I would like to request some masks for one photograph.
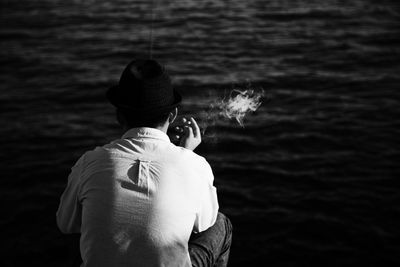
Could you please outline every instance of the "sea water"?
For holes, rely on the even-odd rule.
[[[151,18],[151,1],[105,0],[78,1],[20,0],[1,2],[1,89],[0,93],[1,127],[1,193],[5,210],[1,220],[7,252],[5,263],[14,266],[27,259],[45,266],[68,266],[76,255],[78,243],[60,234],[55,223],[55,214],[70,168],[82,153],[120,137],[122,133],[116,123],[114,110],[104,97],[107,88],[117,83],[122,70],[132,58],[149,56],[149,28],[153,24],[153,57],[167,66],[176,87],[185,98],[179,114],[200,119],[210,105],[236,88],[243,89],[249,84],[265,91],[258,111],[245,116],[242,128],[235,120],[219,119],[208,128],[204,142],[196,151],[208,160],[213,169],[222,212],[231,218],[234,230],[230,266],[340,266],[359,264],[370,266],[388,266],[399,262],[399,189],[397,185],[399,149],[399,73],[400,69],[399,6],[396,1],[313,1],[309,0],[291,1],[234,0],[226,1],[156,1],[153,22]]]

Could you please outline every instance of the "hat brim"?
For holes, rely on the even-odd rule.
[[[122,103],[118,97],[117,92],[118,92],[119,84],[108,89],[106,93],[106,97],[111,104],[118,108],[132,112],[136,113],[142,117],[151,117],[164,114],[170,111],[174,108],[180,105],[182,100],[182,96],[174,89],[173,91],[174,95],[174,99],[173,103],[168,105],[157,107],[137,107],[124,103]]]

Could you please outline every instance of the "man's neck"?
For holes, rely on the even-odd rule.
[[[166,124],[154,127],[148,127],[150,128],[154,128],[159,130],[167,134],[168,126],[169,128],[169,123],[166,123]],[[125,127],[124,126],[123,131],[126,132],[132,128],[128,127]]]
[[[163,126],[159,126],[155,127],[154,128],[164,132],[164,133],[168,133],[167,132],[169,125],[170,124],[164,124]]]

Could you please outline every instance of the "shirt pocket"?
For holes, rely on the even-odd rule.
[[[123,183],[123,187],[131,191],[135,191],[140,194],[143,195],[149,196],[149,190],[150,162],[145,160],[136,160],[132,165],[128,171],[128,177],[130,181],[129,183]]]

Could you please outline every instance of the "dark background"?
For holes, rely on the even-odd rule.
[[[208,128],[198,153],[206,157],[213,168],[222,211],[230,217],[234,227],[234,237],[229,266],[394,266],[399,264],[400,194],[398,183],[399,134],[400,58],[399,4],[395,1],[352,0],[348,1],[274,1],[252,0],[210,1],[158,1],[154,13],[154,58],[167,65],[178,89],[184,97],[182,114],[193,115],[205,126],[205,113],[211,104],[227,95],[231,89],[263,88],[266,93],[258,112],[246,116],[244,129],[234,121],[221,118]],[[2,266],[20,266],[24,263],[40,266],[71,266],[78,256],[77,238],[60,234],[55,222],[55,213],[71,167],[82,153],[111,141],[122,134],[115,122],[114,111],[104,97],[106,89],[117,82],[124,67],[133,57],[148,56],[151,1],[105,0],[78,1],[30,0],[1,1],[0,31],[1,43],[0,132],[1,192]]]

